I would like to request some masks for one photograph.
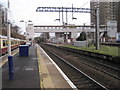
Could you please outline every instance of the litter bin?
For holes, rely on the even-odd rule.
[[[25,57],[28,57],[29,55],[29,46],[27,45],[19,45],[19,56],[23,57],[21,56]]]

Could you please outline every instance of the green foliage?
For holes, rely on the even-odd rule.
[[[85,32],[81,32],[83,33],[80,33],[80,36],[75,40],[79,41],[83,41],[86,40],[86,36]]]

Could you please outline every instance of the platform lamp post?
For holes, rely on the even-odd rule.
[[[7,14],[7,38],[8,36],[7,40],[8,38],[7,44],[8,42],[8,58],[9,72],[9,80],[13,80],[13,56],[11,54],[11,30],[10,17],[10,4],[9,0],[8,1]]]

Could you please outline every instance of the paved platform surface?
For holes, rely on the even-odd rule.
[[[41,87],[44,88],[52,88],[63,89],[67,89],[72,90],[72,87],[69,85],[73,83],[69,82],[69,79],[65,79],[65,75],[63,78],[63,74],[60,73],[59,67],[55,66],[55,64],[51,58],[47,55],[46,54],[41,47],[38,47],[37,50],[39,54],[38,57],[39,60],[38,60],[40,64],[39,63],[40,66],[39,67],[41,72],[40,72],[42,80],[41,78],[41,80],[42,84],[41,82]]]
[[[8,62],[2,66],[2,86],[3,90],[7,88],[8,90],[12,88],[17,89],[22,88],[26,89],[39,90],[41,87],[41,89],[54,90],[59,90],[57,89],[64,90],[72,90],[71,86],[72,84],[68,78],[66,80],[64,75],[64,78],[62,73],[61,75],[60,69],[59,71],[57,66],[57,69],[53,61],[52,62],[49,56],[47,56],[47,55],[42,48],[38,45],[34,45],[29,48],[29,57],[20,57],[18,52],[13,58],[14,68],[14,80],[10,81],[9,79],[8,72]]]
[[[38,63],[36,51],[35,47],[31,47],[29,48],[30,50],[29,57],[19,57],[19,53],[17,54],[13,57],[14,69],[14,80],[10,81],[8,77],[9,77],[8,74],[8,63],[4,64],[2,68],[2,88],[40,88],[40,79],[38,67]]]

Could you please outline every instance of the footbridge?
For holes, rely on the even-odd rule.
[[[46,25],[47,26],[43,25],[45,26],[35,25],[34,28],[34,33],[38,33],[42,32],[40,33],[47,32],[51,33],[60,32],[72,32],[70,33],[74,32],[79,33],[83,31],[86,32],[95,32],[95,26],[89,26],[91,25],[83,26],[78,25],[76,26],[54,26],[56,25],[52,26]],[[99,28],[100,32],[105,32],[107,30],[106,26],[100,26],[100,30]]]
[[[26,38],[29,39],[29,38],[34,39],[34,33],[51,33],[62,32],[67,33],[67,32],[71,33],[71,37],[72,39],[76,39],[77,37],[77,33],[79,33],[83,32],[88,33],[92,32],[95,33],[96,29],[96,27],[95,26],[85,25],[81,26],[83,25],[71,25],[67,26],[59,25],[60,26],[56,25],[38,25],[28,24],[27,28],[26,32],[27,30],[27,33]],[[107,31],[107,26],[103,26],[105,25],[101,26],[100,25],[99,31],[103,33],[106,31]]]

